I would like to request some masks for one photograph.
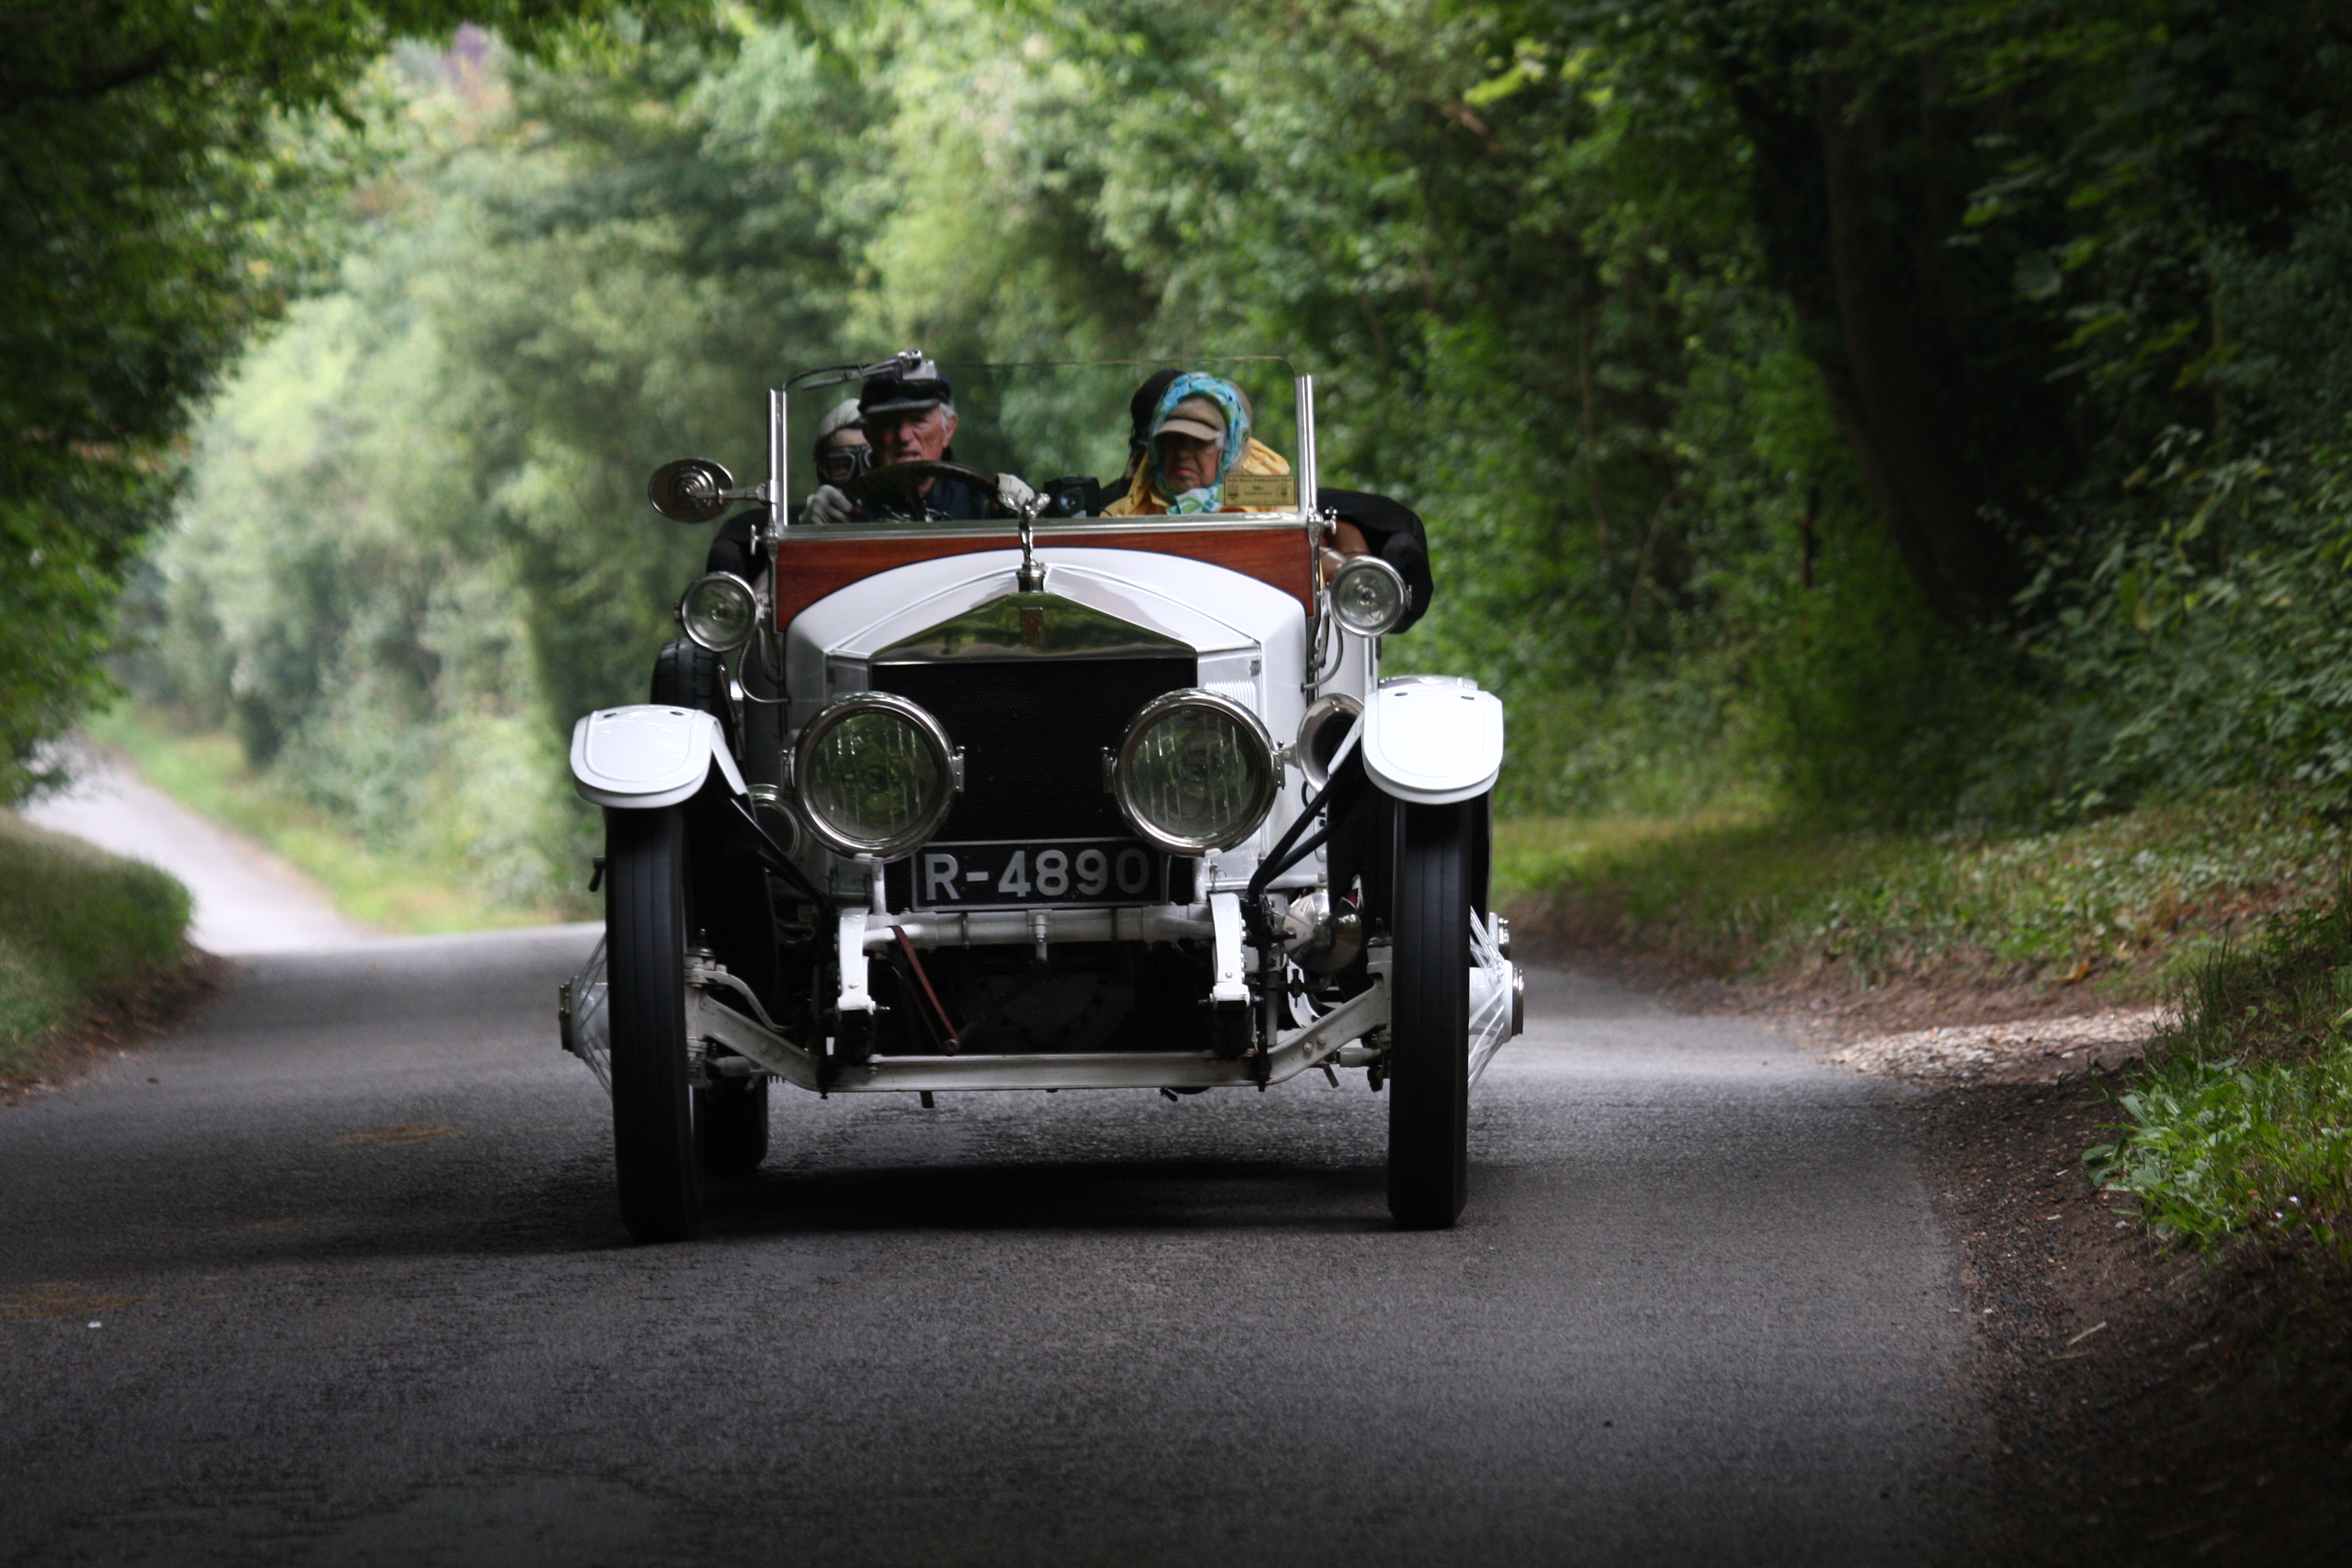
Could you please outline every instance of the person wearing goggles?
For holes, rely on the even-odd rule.
[[[818,426],[814,447],[816,472],[824,485],[844,485],[869,469],[874,452],[867,440],[857,399],[845,398],[830,410]]]

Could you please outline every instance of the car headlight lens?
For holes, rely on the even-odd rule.
[[[1330,600],[1334,615],[1348,630],[1368,637],[1383,635],[1394,628],[1408,609],[1411,597],[1401,574],[1387,562],[1374,555],[1351,557],[1335,574],[1330,584]]]
[[[820,713],[803,731],[794,755],[794,781],[803,816],[813,834],[837,852],[892,858],[910,851],[930,837],[950,810],[955,792],[956,759],[942,726],[919,705],[887,692],[862,692],[835,702]]]
[[[1112,784],[1121,813],[1140,836],[1161,848],[1188,855],[1231,847],[1253,834],[1270,810],[1278,790],[1279,777],[1272,742],[1258,717],[1240,704],[1210,690],[1192,689],[1171,692],[1148,703],[1130,723],[1115,760]]]
[[[709,650],[724,653],[740,647],[750,638],[757,620],[757,598],[751,587],[740,578],[728,573],[712,573],[698,579],[688,587],[677,606],[676,616],[689,640]]]

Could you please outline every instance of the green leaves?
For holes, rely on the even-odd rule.
[[[2182,1020],[2158,1037],[2116,1103],[2124,1119],[2114,1141],[2085,1151],[2086,1166],[2102,1187],[2138,1198],[2143,1219],[2156,1231],[2209,1247],[2248,1234],[2305,1237],[2352,1256],[2352,907],[2340,886],[2335,900],[2282,920],[2252,943],[2223,945],[2196,966],[2184,987]]]
[[[19,616],[0,681],[0,800],[14,799],[31,782],[30,752],[107,689],[99,660],[114,645],[114,593],[173,493],[190,409],[257,327],[274,317],[331,255],[319,248],[325,204],[368,166],[352,138],[373,110],[370,66],[395,37],[475,22],[506,26],[525,41],[551,39],[588,5],[551,0],[326,0],[299,5],[131,0],[103,7],[18,11],[0,29],[0,497],[10,609]]]

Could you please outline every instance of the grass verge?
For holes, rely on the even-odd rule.
[[[1678,958],[1725,977],[1784,980],[1825,973],[1864,986],[1921,973],[2051,984],[2095,980],[2105,997],[2153,996],[2232,931],[2253,921],[2324,900],[2336,885],[2352,832],[2294,804],[2237,791],[2035,835],[1857,833],[1811,827],[1758,811],[1674,818],[1528,818],[1497,824],[1496,890],[1563,941]]]
[[[2085,1157],[2104,1187],[2137,1198],[2145,1224],[2210,1250],[2238,1238],[2315,1245],[2352,1263],[2352,885],[2326,904],[2284,918],[2244,944],[2231,944],[2202,960],[2183,989],[2181,1021],[2158,1036],[2116,1100],[2124,1119],[2113,1142],[2090,1150]]]
[[[126,755],[143,780],[198,815],[255,838],[317,880],[343,914],[394,934],[427,934],[536,924],[571,917],[560,911],[514,907],[483,896],[462,864],[441,864],[415,853],[383,853],[248,766],[235,738],[222,732],[184,732],[161,718],[127,702],[85,726],[90,738]]]
[[[35,827],[11,812],[0,811],[0,1080],[28,1076],[45,1040],[79,1017],[94,994],[128,984],[183,958],[192,906],[189,893],[179,882],[152,866],[115,857],[79,840]]]
[[[1874,834],[1812,828],[1754,811],[1675,818],[1524,819],[1497,825],[1496,889],[1552,942],[1675,960],[1722,978],[1861,990],[1903,982],[2016,988],[2021,1005],[2067,1010],[2058,993],[2084,980],[2102,1000],[2174,1000],[2182,1016],[2114,1083],[2116,1137],[2084,1155],[2102,1185],[2134,1197],[2149,1229],[2210,1249],[2242,1239],[2352,1256],[2352,830],[2293,799],[2232,791],[2030,836]]]

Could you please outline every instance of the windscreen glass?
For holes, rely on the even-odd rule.
[[[1130,408],[1151,378],[1166,370],[1216,377],[1237,390],[1240,408],[1256,447],[1229,470],[1223,489],[1229,507],[1295,510],[1298,458],[1295,374],[1288,363],[1276,357],[1202,357],[1182,360],[999,365],[940,363],[938,369],[950,384],[958,424],[947,458],[983,473],[1013,473],[1040,490],[1059,480],[1091,479],[1097,497],[1114,498],[1129,489],[1135,420]],[[850,382],[791,391],[786,450],[788,493],[796,500],[826,480],[817,470],[813,441],[820,421],[842,401],[856,399],[862,384]]]

